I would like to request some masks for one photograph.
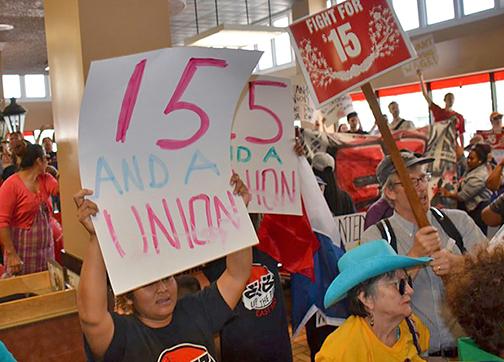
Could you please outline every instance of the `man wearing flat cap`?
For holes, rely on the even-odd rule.
[[[433,356],[456,356],[456,338],[463,333],[454,317],[449,311],[444,299],[444,286],[441,278],[450,274],[463,263],[462,253],[469,249],[486,238],[470,217],[463,211],[451,209],[439,210],[430,207],[430,199],[428,194],[429,176],[425,170],[425,165],[433,161],[433,158],[423,158],[411,152],[402,151],[401,155],[422,207],[426,213],[431,226],[419,228],[408,200],[405,191],[390,157],[386,157],[377,167],[377,177],[382,189],[383,195],[394,208],[394,214],[389,218],[381,221],[367,229],[362,236],[362,242],[385,238],[397,250],[398,254],[413,257],[421,257],[428,256],[434,259],[430,264],[419,269],[415,276],[414,285],[415,292],[411,299],[414,312],[428,327],[431,334],[429,354]]]

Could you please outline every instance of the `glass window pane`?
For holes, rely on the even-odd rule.
[[[500,80],[502,81],[496,81],[495,84],[496,89],[497,107],[497,111],[501,113],[504,113],[504,80]]]
[[[281,35],[274,38],[275,45],[276,65],[280,65],[290,63],[292,60],[292,52],[290,42],[290,38],[288,33],[286,33]]]
[[[427,23],[430,24],[438,23],[444,21],[454,18],[454,4],[453,0],[426,0],[427,12]]]
[[[489,9],[494,8],[495,4],[495,0],[464,0],[463,3],[464,10],[464,14],[467,15],[482,11]]]
[[[287,32],[274,38],[275,50],[276,61],[276,65],[281,65],[289,63],[292,61],[292,54],[290,42],[290,38]],[[289,18],[287,15],[279,18],[273,21],[273,26],[278,27],[287,27],[289,23]]]
[[[389,122],[392,122],[393,118],[388,109],[388,106],[393,100],[399,104],[400,113],[400,117],[413,122],[417,128],[420,128],[429,125],[429,113],[428,106],[421,92],[414,92],[416,93],[400,94],[402,95],[392,96],[380,97],[380,104],[382,111],[382,113],[387,115]]]
[[[330,8],[332,5],[332,4],[331,0],[326,0],[326,8]]]
[[[288,16],[282,16],[284,17],[277,18],[277,19],[273,21],[273,26],[276,27],[287,27],[289,24],[289,20]]]
[[[392,4],[396,14],[399,20],[404,31],[415,29],[419,27],[419,20],[418,7],[417,0],[393,0]]]
[[[477,130],[486,130],[490,129],[489,115],[492,111],[492,107],[490,83],[483,83],[451,88],[446,88],[432,91],[432,97],[434,102],[444,109],[444,95],[449,92],[453,93],[455,97],[455,101],[453,109],[464,116],[465,120],[465,127],[464,142],[466,146]]]
[[[26,96],[28,98],[43,98],[46,96],[46,92],[44,78],[44,74],[32,74],[30,75],[24,75],[25,84]]]
[[[354,111],[357,112],[360,120],[362,129],[369,132],[375,123],[374,117],[370,108],[366,100],[362,101],[353,101],[352,104]],[[346,117],[342,121],[346,123]]]
[[[260,70],[268,69],[269,68],[273,67],[272,50],[272,44],[270,40],[266,40],[261,42],[257,44],[257,49],[264,52],[260,59],[258,66]]]
[[[2,77],[4,98],[5,97],[6,99],[12,97],[16,98],[20,98],[21,96],[20,77],[19,75],[3,75]]]

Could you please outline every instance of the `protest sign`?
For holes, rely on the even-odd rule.
[[[422,70],[430,68],[438,64],[439,59],[435,45],[434,38],[432,34],[430,35],[413,40],[412,39],[412,43],[416,51],[418,58],[412,61],[408,64],[402,67],[402,71],[405,76],[409,76],[416,75],[417,69],[421,69]]]
[[[290,81],[286,79],[262,76],[253,76],[245,88],[235,116],[233,128],[231,147],[231,155],[232,167],[245,181],[252,196],[248,209],[252,213],[267,213],[301,215],[301,204],[299,178],[297,167],[297,157],[293,149],[294,144],[293,103]]]
[[[357,213],[334,217],[334,220],[337,226],[339,232],[340,240],[334,242],[337,246],[342,247],[346,249],[346,246],[360,240],[361,236],[364,231],[365,212]]]
[[[119,294],[251,245],[258,242],[243,202],[239,196],[233,194],[229,182],[231,171],[229,159],[230,136],[234,112],[240,94],[260,56],[261,52],[197,48],[172,48],[93,62],[91,66],[81,107],[79,130],[79,157],[82,186],[94,190],[93,200],[99,205],[100,212],[93,220],[114,293]]]
[[[317,107],[318,108],[339,95],[409,61],[415,54],[414,49],[400,25],[390,4],[387,0],[347,0],[328,9],[301,19],[288,27],[292,38],[296,55]]]

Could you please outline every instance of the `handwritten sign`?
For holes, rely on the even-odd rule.
[[[90,69],[80,114],[79,135],[79,157],[82,186],[94,190],[94,199],[100,207],[100,213],[93,219],[114,293],[119,294],[251,245],[258,242],[243,201],[233,193],[229,183],[231,172],[229,160],[230,135],[234,111],[239,95],[259,58],[260,52],[196,48],[171,48],[123,57],[93,62]]]
[[[339,244],[336,242],[337,246],[343,247],[347,250],[347,245],[351,245],[361,239],[361,236],[364,231],[365,212],[351,214],[335,217],[334,219],[338,229],[340,237]]]
[[[418,56],[418,58],[406,65],[402,66],[402,71],[405,76],[410,76],[416,74],[417,68],[422,70],[430,68],[438,64],[439,60],[435,45],[434,38],[431,33],[430,35],[414,40],[412,42]]]
[[[245,88],[235,116],[232,135],[231,154],[232,168],[243,177],[252,195],[252,199],[248,207],[250,213],[269,213],[302,215],[301,206],[299,177],[297,167],[297,157],[294,151],[293,103],[291,85],[287,79],[261,76],[251,78]]]
[[[328,9],[301,19],[289,26],[290,32],[293,42],[296,55],[314,100],[318,109],[337,96],[373,79],[386,72],[405,63],[415,55],[414,49],[402,29],[393,9],[387,0],[348,0]]]

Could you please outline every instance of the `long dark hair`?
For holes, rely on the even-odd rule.
[[[327,167],[322,171],[315,169],[313,169],[315,175],[320,177],[327,184],[324,191],[324,197],[331,211],[334,216],[339,216],[344,215],[355,212],[355,209],[352,202],[351,198],[345,191],[341,190],[337,184],[333,170],[329,167]]]
[[[20,164],[20,168],[22,169],[26,169],[32,167],[39,158],[44,160],[45,154],[45,153],[41,145],[35,144],[28,144],[22,156]]]

